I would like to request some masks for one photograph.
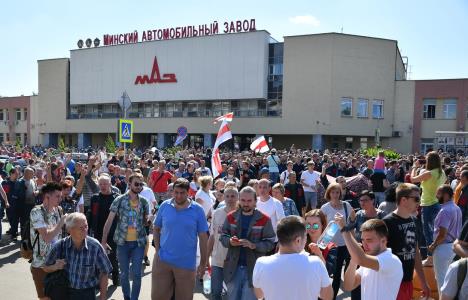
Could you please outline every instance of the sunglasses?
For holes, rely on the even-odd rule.
[[[318,223],[313,223],[315,224],[310,225],[312,224],[306,224],[306,228],[307,230],[311,229],[318,230],[320,226],[319,225]]]
[[[137,182],[133,183],[133,186],[138,187],[143,187],[144,185],[144,183],[142,182]]]

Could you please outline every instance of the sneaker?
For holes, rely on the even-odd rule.
[[[145,256],[144,259],[144,265],[146,266],[150,266],[150,262],[147,256]]]

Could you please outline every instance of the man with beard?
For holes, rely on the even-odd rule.
[[[115,229],[114,240],[117,246],[117,257],[120,269],[120,282],[122,286],[122,291],[125,299],[135,300],[139,298],[141,283],[141,270],[146,240],[146,232],[144,227],[147,222],[149,211],[149,206],[147,200],[139,195],[142,190],[144,184],[142,175],[138,173],[134,173],[129,178],[129,188],[126,193],[116,198],[112,203],[108,217],[104,226],[101,244],[106,249],[112,250],[107,243],[107,239],[116,214],[119,218]],[[130,290],[129,278],[130,264],[132,264],[133,285]]]
[[[391,249],[387,248],[388,228],[382,220],[374,219],[369,220],[363,223],[360,229],[361,233],[362,247],[358,244],[353,235],[351,226],[346,226],[344,216],[337,214],[335,217],[335,221],[341,229],[344,240],[351,256],[351,260],[344,276],[344,289],[350,291],[361,285],[361,289],[362,299],[373,299],[392,300],[396,299],[403,274],[402,265],[398,257],[391,253]],[[356,269],[359,264],[360,268]]]
[[[445,184],[438,188],[436,196],[441,206],[441,208],[436,217],[434,223],[434,242],[427,249],[433,253],[434,271],[439,291],[439,293],[444,282],[444,278],[448,268],[455,255],[452,249],[455,239],[460,235],[462,224],[462,214],[460,208],[452,201],[453,191],[449,184]]]
[[[197,203],[188,198],[189,183],[186,179],[180,178],[173,183],[173,198],[164,201],[159,208],[154,224],[153,234],[155,250],[153,262],[151,296],[153,300],[162,300],[171,299],[175,290],[175,299],[182,300],[193,298],[193,291],[195,283],[195,278],[197,243],[197,236],[199,240],[201,260],[197,271],[199,276],[203,276],[208,262],[207,248],[208,238],[207,232],[208,226],[203,208]]]
[[[274,241],[276,237],[270,218],[266,215],[256,208],[257,198],[255,190],[251,187],[246,187],[241,190],[239,199],[240,208],[228,214],[222,229],[222,233],[220,240],[224,247],[228,248],[228,252],[224,264],[223,273],[225,281],[227,285],[229,300],[244,300],[257,299],[254,293],[252,278],[254,266],[258,257],[264,256],[274,248]]]

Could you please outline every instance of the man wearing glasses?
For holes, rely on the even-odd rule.
[[[388,228],[388,241],[387,246],[392,249],[393,254],[397,256],[402,263],[403,269],[403,277],[398,294],[397,300],[408,300],[412,299],[413,293],[413,287],[412,283],[413,275],[415,269],[422,286],[424,298],[430,296],[430,290],[427,284],[422,268],[421,255],[419,250],[416,223],[416,215],[420,200],[420,190],[416,185],[404,183],[397,186],[396,193],[397,209],[383,219]]]
[[[115,199],[111,205],[109,215],[105,224],[101,243],[104,249],[110,249],[107,240],[111,226],[116,215],[118,216],[118,220],[114,235],[114,240],[117,245],[117,257],[120,269],[120,282],[122,286],[122,290],[125,300],[135,300],[139,298],[141,283],[141,269],[146,241],[146,235],[145,226],[149,213],[149,208],[148,201],[139,195],[143,188],[143,176],[139,173],[133,173],[129,178],[129,187],[128,192]],[[133,285],[131,289],[129,279],[130,263],[132,264]]]

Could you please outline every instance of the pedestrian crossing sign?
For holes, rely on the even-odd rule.
[[[133,141],[133,120],[119,119],[119,142],[124,143],[132,143]]]

